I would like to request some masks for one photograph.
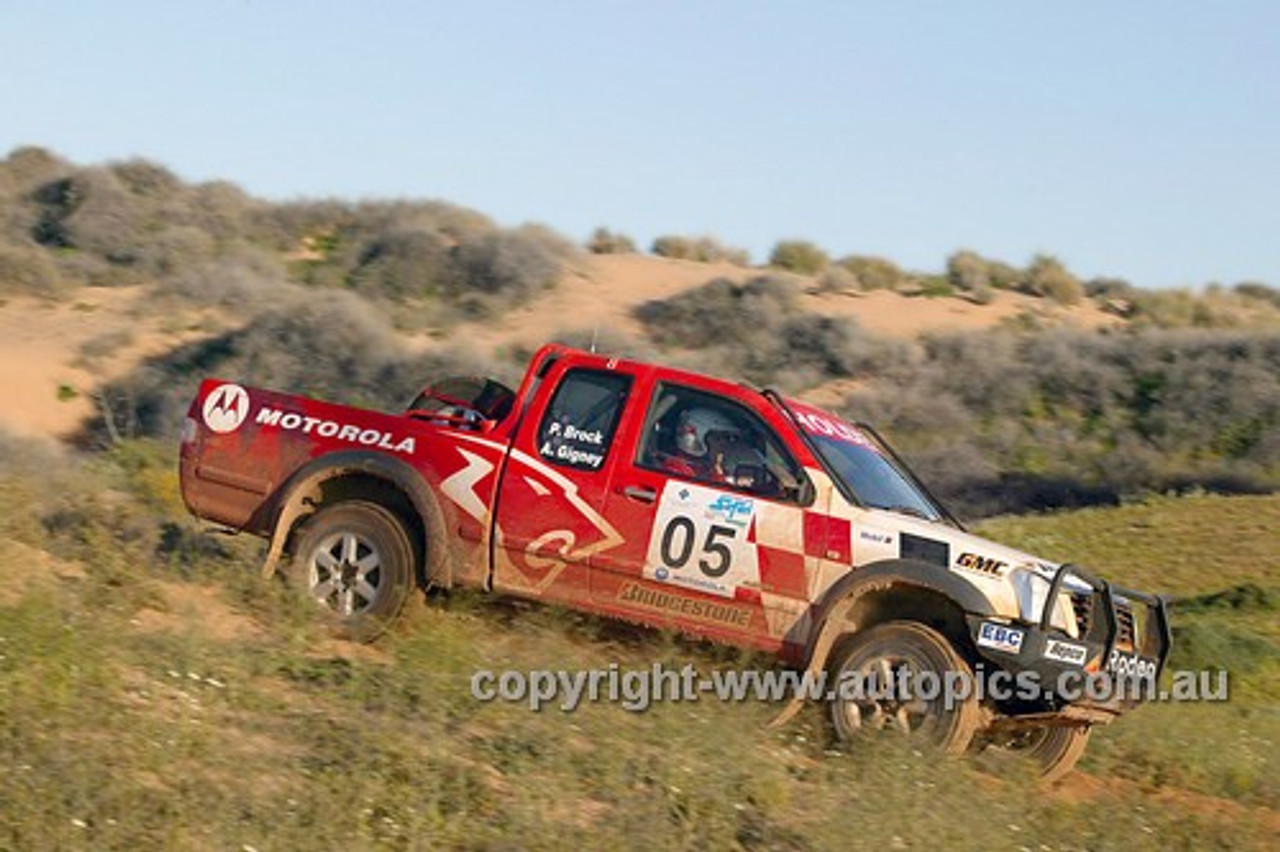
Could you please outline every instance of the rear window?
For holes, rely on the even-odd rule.
[[[612,372],[574,368],[566,372],[554,394],[538,430],[538,451],[541,456],[554,464],[586,471],[598,471],[604,466],[631,386],[631,376]]]

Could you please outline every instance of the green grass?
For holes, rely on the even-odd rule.
[[[1274,496],[1247,496],[1237,497],[1198,496],[1181,498],[1155,497],[1115,509],[1091,509],[1053,515],[1014,516],[989,520],[979,525],[979,533],[1046,558],[1077,563],[1127,586],[1181,597],[1206,594],[1246,583],[1276,584],[1280,574],[1280,499]]]
[[[608,667],[755,665],[758,661],[732,652],[549,608],[460,593],[414,606],[409,618],[371,649],[331,641],[296,598],[255,576],[255,543],[221,539],[204,545],[175,502],[166,448],[131,445],[92,465],[64,470],[59,490],[32,487],[30,471],[0,471],[4,574],[0,579],[0,849],[783,849],[1134,850],[1276,848],[1275,702],[1259,699],[1277,680],[1266,659],[1255,661],[1253,693],[1225,705],[1146,707],[1095,738],[1081,792],[1037,790],[1018,767],[987,775],[969,761],[942,762],[889,741],[837,749],[816,706],[779,731],[765,728],[776,707],[703,701],[631,713],[611,704],[588,704],[573,713],[473,700],[468,683],[474,670]],[[1120,556],[1100,542],[1140,506],[1116,511],[996,522],[995,528],[1030,523],[1025,535],[1087,539],[1100,571],[1114,561],[1131,565],[1128,581],[1145,585],[1155,563]],[[1264,555],[1268,549],[1230,519],[1277,510],[1278,499],[1163,501],[1151,535],[1182,529],[1187,549],[1203,546],[1189,530],[1206,514],[1237,534],[1237,546]],[[1188,621],[1265,639],[1266,613],[1207,602]],[[1186,595],[1268,580],[1260,567],[1184,587]]]

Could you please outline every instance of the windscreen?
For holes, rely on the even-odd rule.
[[[871,436],[856,427],[807,407],[793,406],[798,421],[811,439],[829,470],[861,504],[869,508],[889,510],[932,520],[942,519],[938,507],[899,468],[892,456]]]

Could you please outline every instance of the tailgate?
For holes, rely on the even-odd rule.
[[[314,458],[336,450],[365,449],[411,459],[421,436],[421,428],[408,418],[250,387],[210,378],[202,383],[184,421],[180,457],[181,492],[188,509],[197,517],[235,529],[261,534],[271,532],[276,495],[293,474]]]

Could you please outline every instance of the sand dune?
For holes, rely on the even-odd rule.
[[[95,390],[105,381],[125,373],[144,358],[228,324],[231,320],[216,321],[208,312],[178,316],[155,303],[146,287],[115,289],[82,288],[64,303],[17,297],[0,301],[0,384],[6,402],[0,406],[0,428],[25,436],[68,437],[93,410]],[[664,298],[721,276],[741,283],[764,272],[726,264],[706,264],[634,254],[630,255],[585,255],[576,260],[555,288],[495,321],[467,323],[444,341],[491,355],[516,343],[531,349],[558,332],[591,330],[640,338],[643,331],[630,313],[646,300]],[[1019,294],[1001,293],[991,305],[979,306],[957,298],[909,298],[885,290],[862,295],[808,294],[801,297],[802,308],[828,316],[855,319],[868,329],[907,338],[939,329],[983,329],[1029,312],[1047,322],[1062,322],[1088,327],[1122,322],[1090,304],[1069,309]]]

